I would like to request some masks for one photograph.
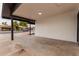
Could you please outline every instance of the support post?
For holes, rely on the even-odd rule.
[[[13,42],[14,38],[13,27],[13,19],[11,19],[11,39]]]
[[[78,11],[77,18],[77,43],[79,47],[79,13]]]
[[[31,35],[31,24],[29,24],[30,28],[29,31],[29,35]]]

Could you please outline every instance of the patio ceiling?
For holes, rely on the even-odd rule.
[[[31,19],[38,20],[42,18],[48,17],[52,15],[52,16],[57,15],[61,13],[62,13],[73,10],[77,8],[79,4],[77,3],[62,3],[64,4],[60,3],[25,3],[21,4],[14,12],[13,15],[19,16],[22,17]]]

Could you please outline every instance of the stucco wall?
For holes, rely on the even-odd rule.
[[[77,42],[77,11],[75,10],[72,11],[69,11],[58,15],[45,18],[41,19],[36,21],[35,35],[35,36],[46,37],[47,38],[51,38],[55,39],[68,41]]]

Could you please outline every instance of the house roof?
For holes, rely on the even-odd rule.
[[[65,12],[70,11],[77,9],[78,9],[79,5],[79,3],[18,3],[20,4],[16,3],[4,3],[3,6],[2,13],[2,17],[5,18],[11,19],[11,18],[15,20],[25,21],[32,24],[35,24],[35,20],[39,20],[45,18],[47,18],[51,16],[54,17],[52,16],[58,15]],[[42,15],[39,15],[39,13],[42,13]]]
[[[7,25],[0,25],[0,28],[11,28],[11,26]]]

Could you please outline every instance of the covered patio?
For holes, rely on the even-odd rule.
[[[78,42],[67,41],[61,40],[50,38],[48,37],[49,38],[44,37],[31,35],[32,34],[31,31],[31,24],[35,24],[36,20],[37,21],[36,19],[40,20],[37,18],[42,17],[40,19],[44,17],[49,16],[45,14],[44,15],[43,17],[41,16],[38,17],[37,14],[33,14],[37,16],[29,17],[32,16],[28,14],[30,13],[25,14],[27,11],[26,12],[28,4],[24,4],[10,3],[4,3],[3,5],[2,14],[2,18],[10,19],[11,21],[11,34],[5,34],[1,35],[0,40],[1,40],[0,45],[1,49],[0,47],[0,55],[21,55],[28,56],[26,55],[32,56],[36,56],[40,55],[40,56],[44,55],[51,56],[55,55],[55,56],[59,55],[57,56],[66,55],[70,56],[68,55],[72,55],[76,56],[79,55],[79,45],[78,47],[79,39],[79,13],[77,13],[77,31],[76,35],[77,33],[77,37],[76,41]],[[30,28],[29,35],[25,35],[27,34],[23,32],[24,33],[19,33],[15,34],[13,28],[13,20],[16,20],[28,22],[30,24]],[[76,5],[77,7],[77,4],[73,5],[73,4],[66,6],[70,11],[75,8]],[[43,31],[45,30],[41,30],[37,29],[38,30],[39,30],[38,36],[42,31]],[[48,34],[47,36],[49,35],[50,37],[52,35],[50,35],[47,33],[48,32],[50,31],[46,31],[45,35],[46,34]],[[61,4],[56,4],[56,5],[55,7],[57,8],[56,6],[60,6],[60,5]],[[42,10],[38,10],[38,12],[44,12]],[[50,9],[49,11],[50,13],[47,13],[50,15],[51,13],[50,10],[53,11]],[[47,9],[51,8],[50,5],[51,5],[50,3],[48,7],[50,7]],[[45,5],[41,4],[43,5],[43,7],[38,7],[41,8],[43,8]],[[63,7],[61,10],[61,6],[60,9],[61,12],[62,12]],[[66,36],[68,35],[66,34],[61,34]],[[64,9],[66,13],[66,11],[68,10]],[[36,5],[33,5],[34,8]],[[53,28],[51,26],[53,25],[49,24],[52,25],[49,27]],[[33,9],[31,5],[31,8],[32,8],[31,10]],[[26,8],[25,10],[22,8]],[[56,12],[60,13],[60,12],[56,11]],[[29,7],[28,12],[30,8],[30,7]],[[48,6],[44,7],[47,8],[47,7]],[[5,40],[5,39],[6,38],[8,39]],[[40,6],[40,4],[38,5],[39,6]],[[70,28],[69,30],[71,31]],[[47,3],[46,6],[47,5],[48,5]],[[38,13],[40,14],[42,13]],[[71,15],[70,13],[69,15]],[[45,22],[44,20],[43,22]],[[4,39],[4,37],[5,35],[5,37]]]

